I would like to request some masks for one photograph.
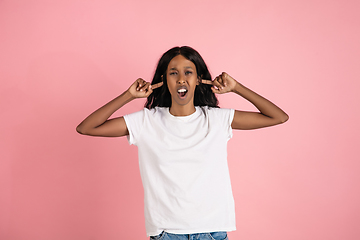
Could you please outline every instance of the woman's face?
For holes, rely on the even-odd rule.
[[[172,107],[176,106],[185,106],[194,105],[194,94],[196,86],[199,84],[199,80],[197,76],[197,73],[195,64],[181,55],[178,55],[171,60],[168,66],[166,74],[168,88],[171,95],[172,101]]]

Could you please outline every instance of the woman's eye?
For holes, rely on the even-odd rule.
[[[186,75],[192,74],[192,72],[190,71],[185,72]]]
[[[171,72],[170,75],[176,75],[178,73],[174,72]]]

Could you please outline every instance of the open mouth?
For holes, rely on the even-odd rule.
[[[177,90],[177,92],[180,97],[180,98],[184,98],[186,95],[188,91],[185,87],[181,87],[181,88]]]

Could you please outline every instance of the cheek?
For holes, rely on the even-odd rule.
[[[167,81],[167,85],[168,91],[171,93],[169,94],[173,94],[173,91],[176,91],[174,90],[175,88],[171,82],[172,81]]]

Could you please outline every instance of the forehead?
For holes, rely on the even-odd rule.
[[[180,69],[187,68],[191,68],[196,70],[196,68],[195,64],[191,61],[187,59],[183,56],[181,55],[177,55],[179,56],[174,57],[170,62],[168,66],[168,70],[175,69],[179,70]]]

